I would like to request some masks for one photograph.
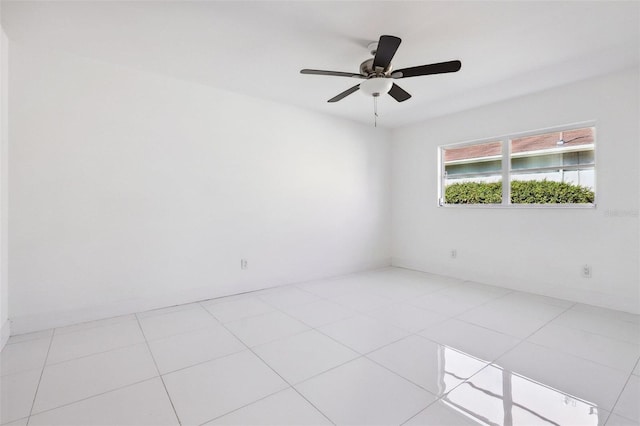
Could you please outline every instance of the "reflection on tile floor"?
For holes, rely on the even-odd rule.
[[[631,425],[640,425],[640,316],[399,268],[386,269],[277,288],[11,337],[0,357],[0,424],[5,425],[225,425],[322,425],[326,424],[381,425]]]
[[[440,400],[453,411],[458,411],[473,420],[491,424],[520,425],[543,424],[597,426],[599,422],[598,408],[594,403],[577,398],[541,384],[505,369],[492,365],[477,374]]]

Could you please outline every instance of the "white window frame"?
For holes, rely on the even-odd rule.
[[[438,194],[437,203],[438,207],[447,208],[463,208],[502,209],[506,208],[521,209],[552,209],[556,208],[565,209],[596,209],[598,197],[597,184],[597,127],[595,119],[588,121],[539,129],[530,131],[508,134],[500,136],[438,146],[437,152]],[[594,127],[594,160],[593,164],[594,174],[594,203],[568,203],[546,204],[532,204],[518,203],[512,204],[510,195],[511,189],[511,140],[531,136],[555,132],[561,132],[579,129],[587,127]],[[444,150],[501,141],[502,145],[501,159],[502,163],[502,203],[498,204],[445,204],[444,199],[445,168],[444,159]]]

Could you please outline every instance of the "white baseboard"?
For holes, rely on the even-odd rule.
[[[258,289],[245,289],[235,292],[219,290],[214,293],[209,289],[192,289],[191,291],[154,297],[119,300],[99,305],[78,309],[12,317],[12,323],[11,330],[14,335],[22,334],[98,320],[136,313],[166,307],[190,303],[229,295],[241,292],[250,291]]]
[[[100,305],[71,310],[21,316],[15,316],[11,318],[11,331],[13,335],[22,334],[97,320],[136,313],[150,310],[200,301],[258,290],[303,282],[307,280],[328,278],[383,268],[390,266],[391,259],[386,258],[366,265],[359,265],[355,268],[345,268],[331,275],[322,277],[308,277],[292,282],[282,282],[271,285],[257,284],[218,286],[214,289],[207,287],[196,288],[185,291],[158,296],[118,300]]]
[[[6,320],[0,327],[0,351],[3,349],[7,342],[11,334],[11,324],[9,320]]]
[[[544,283],[530,280],[523,276],[499,277],[485,271],[483,275],[479,273],[457,269],[453,272],[449,269],[445,269],[442,265],[430,264],[420,260],[394,257],[391,262],[392,266],[412,270],[446,276],[462,280],[467,280],[523,292],[561,299],[565,300],[634,314],[640,314],[640,307],[635,300],[630,300],[614,295],[595,292],[581,291],[551,283]]]

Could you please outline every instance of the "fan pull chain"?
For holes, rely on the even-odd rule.
[[[373,95],[374,105],[374,127],[377,127],[377,119],[378,115],[377,108],[377,98],[378,98],[377,94],[375,94]]]

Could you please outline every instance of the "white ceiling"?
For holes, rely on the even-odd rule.
[[[395,81],[414,96],[401,104],[386,95],[379,103],[379,125],[391,128],[638,65],[640,46],[640,2],[584,1],[523,2],[471,1],[413,2],[395,1],[371,2],[284,1],[230,2],[147,1],[129,2],[102,1],[40,2],[2,0],[2,25],[11,41],[41,48],[53,48],[97,59],[299,106],[367,123],[372,123],[373,101],[358,92],[333,105],[325,101],[360,81],[348,78],[301,75],[298,70],[305,68],[358,72],[360,63],[370,56],[365,46],[383,33],[401,37],[403,41],[393,61],[395,69],[460,58],[463,64],[459,73],[411,78]]]

